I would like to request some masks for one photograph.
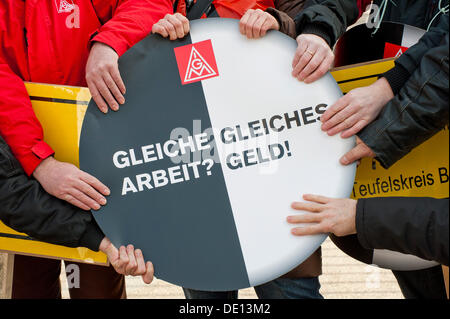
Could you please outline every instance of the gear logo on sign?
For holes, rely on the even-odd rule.
[[[180,75],[180,78],[183,85],[199,81],[218,76],[219,74],[213,50],[211,40],[206,40],[197,43],[175,48],[174,50]]]

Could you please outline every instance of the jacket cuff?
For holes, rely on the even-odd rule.
[[[107,32],[97,32],[99,33],[94,33],[94,34],[91,38],[89,45],[90,49],[94,43],[95,42],[99,42],[107,45],[111,47],[117,53],[119,57],[123,55],[128,49],[128,47],[126,43],[121,43],[117,39],[117,35],[112,34]]]
[[[48,144],[43,141],[40,141],[31,148],[31,152],[25,155],[17,157],[27,175],[30,176],[34,171],[39,164],[45,159],[54,154],[53,150]]]
[[[105,236],[96,222],[93,216],[92,217],[91,222],[87,224],[86,225],[86,229],[84,233],[81,237],[79,241],[79,247],[84,247],[88,248],[93,251],[99,251],[99,247],[101,242]]]
[[[331,48],[333,44],[331,42],[331,38],[328,33],[326,28],[321,26],[320,24],[307,24],[300,33],[301,34],[313,34],[318,36],[324,39],[330,47]]]
[[[395,67],[389,70],[382,75],[389,83],[394,94],[395,95],[397,94],[407,81],[411,75],[408,70],[401,65],[396,63]]]
[[[295,39],[297,35],[296,30],[295,23],[293,19],[287,14],[274,8],[270,7],[266,9],[266,12],[270,14],[276,19],[278,23],[280,28],[279,31]]]
[[[355,221],[357,236],[359,242],[363,247],[367,249],[370,248],[366,235],[365,222],[365,211],[364,211],[366,199],[362,198],[357,200],[356,210]]]
[[[399,149],[395,154],[395,150],[393,150],[389,153],[390,150],[385,146],[392,145],[392,141],[387,137],[385,133],[379,131],[379,124],[377,127],[368,125],[362,132],[361,130],[357,135],[375,154],[375,159],[380,163],[383,168],[387,169],[395,163],[401,156]],[[378,124],[379,119],[374,122],[370,123],[373,125]],[[376,132],[376,136],[371,134],[372,131]]]

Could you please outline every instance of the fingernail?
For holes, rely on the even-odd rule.
[[[106,109],[108,108],[104,109],[101,111],[105,114],[108,113],[108,109]]]
[[[124,98],[120,98],[119,102],[120,104],[124,104],[125,103],[125,99]]]
[[[101,204],[104,205],[108,202],[107,201],[105,198],[101,198],[100,201]]]
[[[110,190],[107,188],[106,187],[103,191],[104,194],[106,195],[110,195]]]
[[[94,210],[96,210],[100,209],[100,205],[99,204],[95,204],[94,206]]]

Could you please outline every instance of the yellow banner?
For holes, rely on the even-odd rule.
[[[358,167],[352,195],[353,198],[392,196],[424,196],[440,198],[448,197],[449,191],[448,185],[449,140],[448,129],[442,131],[415,149],[388,170],[383,169],[377,162],[371,159],[363,159]],[[69,162],[78,166],[79,138],[84,117],[90,97],[89,92],[87,88],[61,86],[31,83],[26,83],[27,88],[34,110],[44,129],[44,139],[55,151],[55,158],[61,161]],[[36,241],[24,234],[19,233],[7,227],[0,222],[0,250],[25,254],[103,264],[107,263],[106,256],[101,253],[96,253],[84,248],[68,248]],[[332,73],[344,94],[356,87],[370,85],[383,73],[394,66],[394,59],[388,59],[363,64],[337,68]]]

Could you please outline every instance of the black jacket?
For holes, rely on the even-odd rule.
[[[392,0],[374,0],[373,3],[378,6],[381,12],[385,4],[384,14],[382,16],[382,21],[395,22],[414,26],[426,30],[431,26],[435,26],[437,24],[442,13],[439,13],[439,1],[442,9],[449,4],[449,0]]]
[[[332,48],[339,37],[344,33],[348,26],[356,22],[359,11],[355,0],[308,0],[304,5],[304,9],[294,18],[297,34],[305,33],[318,35],[324,39]]]
[[[27,177],[19,163],[14,157],[5,141],[0,136],[0,220],[6,225],[19,232],[25,233],[37,240],[72,247],[85,247],[98,252],[100,243],[104,235],[95,221],[91,213],[77,208],[46,193],[37,181]]]
[[[377,198],[359,199],[357,203],[356,220],[357,237],[363,247],[369,249],[386,249],[414,255],[427,260],[433,260],[445,265],[449,266],[449,199],[398,197],[388,197],[386,198]]]

